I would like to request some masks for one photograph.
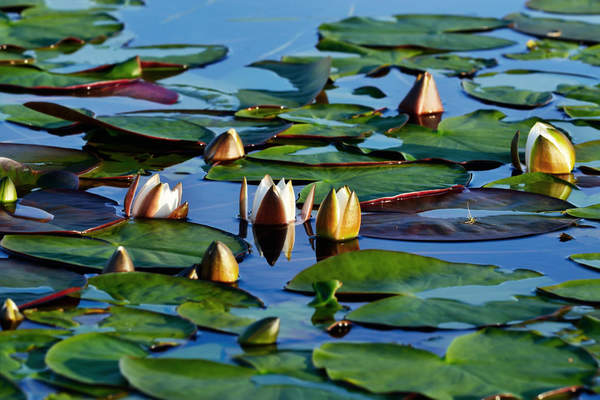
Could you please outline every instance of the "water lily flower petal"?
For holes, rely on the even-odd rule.
[[[125,202],[125,212],[127,216],[151,218],[162,218],[181,219],[187,217],[189,206],[186,202],[181,206],[182,194],[182,186],[180,182],[171,190],[167,183],[161,183],[159,175],[155,174],[144,184],[136,197],[135,192],[139,178],[137,178],[130,187],[126,195]]]
[[[287,223],[288,221],[285,204],[277,186],[273,185],[267,191],[259,205],[256,213],[252,216],[254,224],[275,225],[282,225]]]
[[[351,192],[349,188],[346,186],[336,191],[333,189],[321,204],[318,211],[316,221],[316,226],[317,236],[332,240],[339,241],[351,239],[357,237],[360,227],[361,220],[360,205],[358,198],[355,192]]]
[[[257,214],[259,206],[262,202],[264,197],[269,189],[274,185],[272,178],[267,173],[263,178],[258,186],[254,197],[252,209],[252,220],[254,223],[254,217]]]

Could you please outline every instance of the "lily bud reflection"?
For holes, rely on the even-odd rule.
[[[283,226],[253,225],[252,229],[254,237],[254,241],[256,245],[260,255],[265,257],[269,265],[274,266],[282,251],[284,251],[286,258],[290,261],[292,252],[295,242],[295,225],[292,223]]]
[[[327,258],[344,253],[349,252],[360,250],[359,244],[359,240],[355,238],[351,240],[343,241],[333,241],[321,238],[317,238],[316,243],[316,260],[320,261]]]
[[[336,192],[333,188],[326,199],[322,202],[319,208],[316,219],[316,232],[318,237],[336,241],[342,241],[351,239],[357,237],[360,229],[361,221],[361,212],[359,200],[355,192],[351,192],[346,185]]]
[[[573,170],[575,162],[575,150],[571,142],[566,135],[550,125],[541,122],[537,122],[531,129],[528,136],[526,146],[526,163],[528,172],[543,172],[553,174],[568,174]]]
[[[188,203],[181,204],[182,190],[182,186],[179,182],[172,191],[167,183],[161,183],[159,175],[155,174],[145,183],[136,196],[135,194],[139,180],[139,175],[130,187],[125,199],[125,212],[127,216],[146,218],[158,218],[183,219],[187,217],[189,207]]]
[[[221,161],[232,161],[244,157],[245,153],[243,143],[239,135],[236,130],[232,128],[216,137],[208,144],[204,152],[204,157],[207,162],[211,163]]]

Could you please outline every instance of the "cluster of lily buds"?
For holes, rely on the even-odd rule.
[[[0,180],[0,205],[12,204],[12,203],[16,202],[18,198],[16,188],[12,180],[8,177],[2,177]]]
[[[238,337],[238,343],[243,346],[264,345],[276,344],[280,328],[280,318],[276,317],[268,317],[257,321],[247,327]]]
[[[125,214],[128,216],[148,218],[186,219],[189,206],[187,202],[181,204],[182,192],[182,186],[179,182],[172,191],[167,183],[161,183],[159,175],[155,174],[145,183],[136,195],[135,194],[140,177],[139,174],[130,187],[125,198]]]
[[[118,246],[118,247],[113,254],[107,263],[102,272],[103,273],[114,273],[131,272],[135,271],[134,265],[132,260],[127,251],[123,246]]]
[[[434,78],[429,72],[425,72],[418,75],[411,89],[402,101],[399,106],[400,109],[407,112],[413,116],[418,116],[422,115],[443,113],[444,110]]]
[[[5,301],[0,310],[0,325],[3,330],[13,330],[17,328],[24,319],[23,315],[14,301],[9,298],[5,300]]]
[[[213,241],[205,253],[202,260],[201,264],[196,267],[196,272],[199,279],[207,280],[215,282],[229,283],[233,283],[237,281],[239,277],[239,266],[235,257],[227,245],[219,241]]]
[[[244,157],[245,153],[243,143],[239,135],[235,129],[232,128],[227,131],[214,138],[207,146],[204,152],[204,157],[207,162],[211,163],[223,161],[232,161]]]
[[[355,192],[345,186],[336,191],[333,189],[321,204],[318,211],[316,219],[316,236],[335,241],[342,241],[352,239],[358,236],[361,223],[361,212],[359,200]]]
[[[542,172],[552,174],[568,174],[573,170],[575,162],[575,150],[571,142],[567,136],[552,126],[538,121],[531,129],[528,136],[526,146],[526,164],[528,172]]]

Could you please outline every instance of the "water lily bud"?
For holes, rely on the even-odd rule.
[[[2,177],[0,180],[0,204],[7,204],[16,202],[18,198],[16,188],[12,180],[8,177]]]
[[[242,345],[268,345],[276,343],[280,328],[280,319],[277,317],[268,317],[255,322],[247,327],[238,337],[238,343]]]
[[[238,263],[230,249],[223,243],[219,241],[213,241],[204,255],[201,263],[197,268],[198,275],[200,279],[218,282],[229,283],[233,283],[237,281],[239,277],[239,267]]]
[[[239,135],[236,130],[232,128],[213,139],[207,146],[204,152],[204,157],[207,162],[211,163],[221,161],[232,161],[244,157],[245,153],[243,143]]]
[[[19,310],[18,306],[14,302],[14,301],[9,298],[5,300],[5,301],[0,311],[0,324],[3,330],[13,330],[17,328],[24,319],[23,314]]]
[[[543,172],[553,174],[568,174],[573,170],[575,162],[575,150],[568,137],[558,130],[550,125],[538,121],[531,129],[529,133],[526,145],[526,163],[528,172]]]
[[[161,183],[159,175],[155,174],[146,182],[135,196],[135,194],[139,180],[139,175],[130,187],[125,198],[125,214],[129,216],[147,218],[156,218],[183,219],[187,217],[189,207],[188,202],[181,204],[182,194],[182,184],[178,183],[172,191],[167,183]]]
[[[342,241],[351,239],[357,237],[360,229],[361,221],[361,213],[359,200],[355,192],[351,192],[347,185],[337,191],[333,189],[322,203],[319,208],[316,219],[316,236],[336,241]]]
[[[258,187],[254,198],[252,210],[251,221],[256,225],[284,225],[295,221],[295,197],[291,180],[287,182],[283,178],[276,186],[269,175],[265,175]]]
[[[114,252],[104,268],[102,272],[103,274],[108,273],[112,273],[131,272],[135,271],[134,265],[132,260],[125,248],[123,246],[119,246]]]
[[[399,106],[400,109],[414,115],[434,114],[444,112],[444,110],[434,78],[429,72],[425,72],[418,75],[411,89],[402,101]]]
[[[240,191],[239,202],[239,216],[241,220],[247,221],[248,219],[248,211],[247,188],[247,181],[246,177],[243,177],[242,183]]]
[[[198,280],[199,278],[197,272],[196,264],[192,266],[187,268],[178,273],[176,276],[181,277],[183,277],[192,280]]]

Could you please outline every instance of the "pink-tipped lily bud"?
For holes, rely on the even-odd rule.
[[[0,180],[0,204],[10,204],[16,202],[18,198],[16,188],[12,180],[8,177],[2,177]]]
[[[361,221],[361,213],[360,204],[357,195],[346,186],[340,188],[337,192],[333,189],[322,203],[319,208],[316,219],[316,236],[335,241],[342,241],[351,239],[357,237],[360,229]]]
[[[254,198],[251,218],[251,222],[256,225],[281,225],[295,222],[295,196],[291,180],[287,182],[283,178],[276,186],[269,174],[264,176],[258,187]]]
[[[567,136],[549,124],[538,122],[531,128],[528,136],[526,146],[526,163],[528,172],[542,172],[552,174],[568,174],[573,170],[575,162],[575,150],[571,142]]]
[[[232,128],[216,137],[208,144],[204,152],[204,157],[207,162],[211,163],[221,161],[232,161],[244,157],[245,153],[242,140],[236,130]]]
[[[400,109],[414,115],[436,114],[444,112],[444,110],[434,78],[429,72],[425,72],[418,75],[414,84],[411,89],[402,101],[399,106]]]
[[[233,283],[237,281],[239,277],[239,265],[233,254],[227,245],[219,241],[211,242],[211,244],[204,255],[201,263],[196,269],[199,278],[205,280],[216,282],[229,283]]]
[[[145,183],[135,196],[135,193],[139,179],[139,176],[130,187],[125,199],[125,212],[127,216],[146,218],[158,218],[183,219],[187,217],[189,207],[187,202],[181,205],[182,191],[182,186],[179,182],[172,191],[167,183],[161,183],[159,175],[155,174]]]
[[[17,328],[24,319],[24,317],[17,306],[12,299],[8,298],[5,301],[0,310],[0,324],[3,330],[13,330]]]

